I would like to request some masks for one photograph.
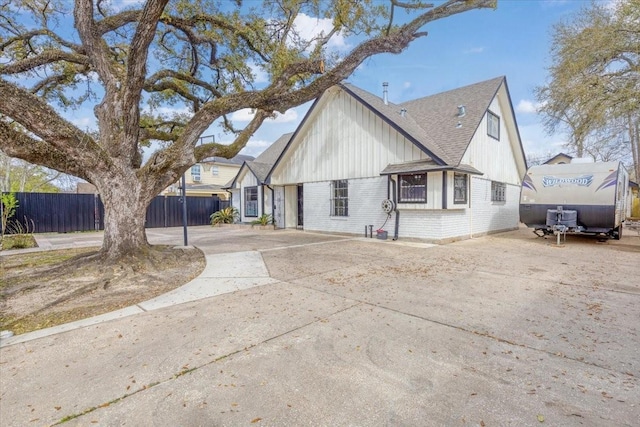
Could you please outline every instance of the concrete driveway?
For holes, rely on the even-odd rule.
[[[64,425],[209,426],[263,425],[268,426],[444,426],[542,426],[636,426],[640,417],[640,238],[630,234],[620,241],[599,242],[594,239],[570,236],[563,247],[522,230],[439,246],[341,237],[291,231],[211,230],[192,231],[191,242],[209,254],[257,253],[271,279],[269,283],[188,303],[171,306],[0,348],[0,422],[2,426],[49,425],[65,420]],[[154,243],[181,243],[181,234],[175,230],[153,232],[148,237]],[[210,278],[212,286],[222,278]]]

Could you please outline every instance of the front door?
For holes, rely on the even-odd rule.
[[[274,187],[274,209],[273,216],[276,229],[277,228],[285,228],[285,191],[284,187]]]

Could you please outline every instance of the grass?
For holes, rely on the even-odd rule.
[[[4,235],[2,239],[2,250],[19,249],[24,249],[37,247],[36,241],[33,235],[29,234],[17,234],[13,235]]]

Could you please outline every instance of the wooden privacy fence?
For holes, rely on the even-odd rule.
[[[104,207],[99,195],[88,194],[42,193],[14,193],[19,204],[15,214],[11,220],[19,222],[26,231],[35,233],[54,232],[68,232],[100,230],[104,229]],[[152,201],[147,210],[146,217],[146,228],[152,228],[182,226],[183,222],[181,196],[157,196]],[[193,197],[187,196],[187,224],[191,226],[210,224],[210,214],[230,205],[228,201],[222,201],[215,197]],[[6,232],[11,233],[13,229],[9,227]]]

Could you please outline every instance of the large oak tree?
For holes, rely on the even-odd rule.
[[[569,146],[579,157],[588,154],[599,160],[608,160],[619,154],[631,153],[636,179],[640,179],[640,0],[622,0],[612,3],[592,2],[569,20],[558,24],[553,29],[551,51],[552,63],[549,69],[549,82],[536,90],[547,129],[552,133],[562,128],[567,129],[570,139]]]
[[[425,36],[424,27],[430,22],[473,9],[496,7],[496,0],[450,0],[431,5],[412,0],[382,2],[374,0],[267,0],[260,2],[216,2],[208,0],[151,0],[125,9],[101,0],[76,0],[74,4],[55,0],[15,0],[0,2],[0,146],[8,155],[85,179],[97,187],[105,206],[105,230],[101,258],[115,260],[145,252],[148,245],[144,229],[145,211],[151,200],[197,161],[210,156],[233,157],[268,117],[313,99],[348,76],[367,58],[380,53],[400,53],[415,39]],[[83,105],[93,102],[98,132],[85,132],[62,117],[61,108]],[[230,146],[213,143],[198,145],[199,137],[216,121],[235,135]],[[304,38],[296,21],[303,15],[331,20],[332,30]],[[347,52],[332,53],[327,47],[333,38],[356,35],[362,41]],[[228,115],[247,107],[256,113],[244,129],[235,129]],[[152,141],[162,141],[161,148],[143,163],[140,147]],[[190,113],[168,117],[159,106],[187,107]],[[393,22],[399,11],[409,12],[409,19],[400,25]],[[258,84],[256,72],[267,75],[268,83]]]

